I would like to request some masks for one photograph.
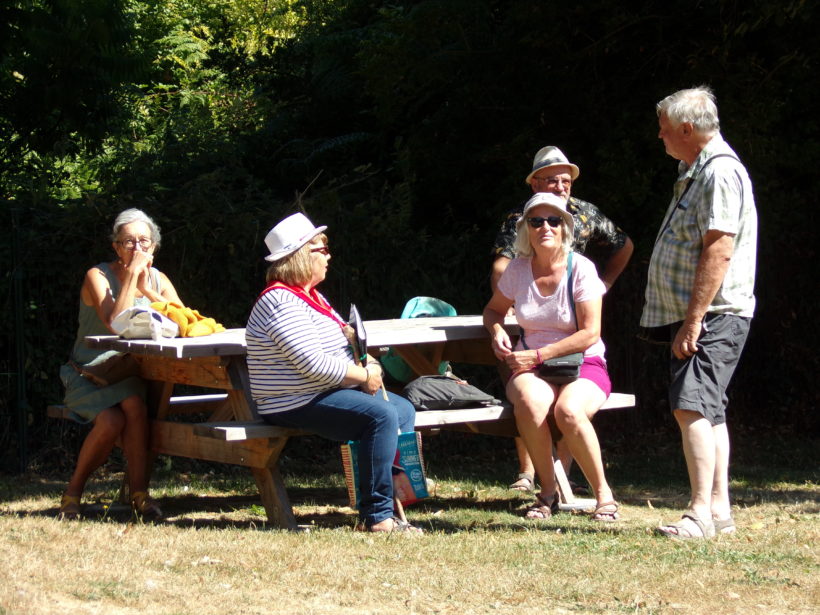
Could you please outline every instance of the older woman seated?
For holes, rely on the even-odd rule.
[[[154,256],[160,245],[160,230],[151,218],[139,209],[127,209],[119,214],[113,223],[112,246],[117,258],[113,261],[96,265],[87,271],[80,294],[78,331],[69,363],[61,367],[60,376],[66,388],[65,403],[76,421],[94,424],[80,450],[76,467],[61,501],[60,514],[62,518],[73,519],[81,515],[80,499],[88,478],[108,457],[115,444],[119,441],[128,463],[128,478],[133,509],[139,514],[155,517],[161,517],[161,510],[147,492],[147,457],[148,429],[144,382],[134,375],[101,387],[81,375],[83,366],[100,361],[106,352],[86,347],[84,337],[90,335],[111,335],[111,320],[124,309],[137,305],[148,305],[155,301],[181,302],[173,285],[165,274],[152,267]]]
[[[506,394],[513,406],[519,432],[534,463],[541,487],[535,503],[525,514],[529,519],[546,519],[556,512],[558,501],[552,459],[553,442],[547,419],[551,414],[595,493],[597,505],[592,517],[595,521],[616,521],[619,507],[605,478],[599,443],[590,419],[606,400],[611,390],[600,333],[602,297],[606,290],[591,261],[579,254],[570,252],[574,222],[562,197],[549,193],[536,193],[527,203],[518,225],[515,245],[517,254],[499,280],[497,289],[483,311],[484,323],[492,338],[492,348],[497,358],[504,361],[513,373],[506,386]],[[539,375],[539,367],[545,360],[582,351],[584,356],[578,379],[564,384],[552,384]],[[504,315],[513,304],[523,333],[514,349],[503,325]],[[568,259],[571,255],[572,286],[568,285]]]
[[[358,528],[373,532],[394,532],[421,533],[420,529],[394,517],[393,486],[391,468],[396,451],[399,432],[413,431],[415,414],[412,404],[400,396],[382,393],[382,369],[376,361],[370,359],[364,367],[356,364],[345,330],[346,324],[315,287],[325,279],[330,257],[324,226],[315,227],[305,215],[298,213],[285,218],[270,231],[265,240],[271,253],[265,259],[271,263],[267,273],[267,286],[254,305],[246,327],[247,357],[251,389],[260,416],[269,424],[305,429],[335,441],[360,440],[358,460],[361,492]]]

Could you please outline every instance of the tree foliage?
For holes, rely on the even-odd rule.
[[[676,89],[707,82],[716,90],[724,134],[750,169],[760,213],[758,312],[732,397],[748,421],[785,422],[814,430],[817,394],[809,385],[817,371],[817,328],[810,314],[816,241],[810,235],[817,217],[809,193],[820,152],[814,101],[818,53],[813,41],[818,3],[794,0],[774,4],[757,0],[642,0],[626,11],[610,0],[561,5],[540,0],[435,0],[379,2],[360,0],[89,0],[15,0],[0,6],[0,188],[7,206],[20,211],[17,255],[11,252],[11,233],[4,234],[0,250],[9,272],[4,279],[3,315],[23,314],[25,348],[4,339],[3,372],[11,375],[16,352],[24,352],[32,420],[39,425],[45,405],[62,396],[56,373],[74,337],[77,289],[87,267],[111,256],[106,237],[112,217],[125,206],[142,206],[162,224],[165,240],[157,264],[171,276],[186,303],[232,326],[242,326],[263,277],[263,235],[280,217],[301,207],[317,222],[328,224],[334,258],[324,290],[338,306],[355,299],[369,318],[395,316],[412,295],[434,295],[449,301],[462,313],[478,313],[488,295],[489,248],[503,213],[528,195],[523,181],[535,151],[546,143],[559,145],[583,171],[573,193],[599,205],[632,236],[637,254],[605,303],[605,339],[616,388],[636,391],[643,411],[631,428],[665,421],[663,357],[634,341],[649,250],[671,193],[675,167],[658,142],[654,102]],[[24,297],[17,301],[11,292],[13,278],[23,276]],[[768,366],[791,365],[773,386]]]

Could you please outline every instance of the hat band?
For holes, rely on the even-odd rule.
[[[319,230],[315,228],[306,233],[296,240],[289,243],[280,247],[275,253],[286,251],[294,251],[304,245],[304,244],[312,233],[317,234],[314,232]]]
[[[541,168],[549,166],[556,166],[558,165],[571,166],[569,162],[563,159],[559,158],[553,158],[542,161],[536,165],[535,169]]]

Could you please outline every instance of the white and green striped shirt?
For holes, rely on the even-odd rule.
[[[754,290],[757,234],[757,218],[751,181],[745,168],[718,132],[701,152],[690,168],[681,161],[672,201],[664,218],[664,224],[657,237],[650,263],[641,326],[654,327],[684,320],[693,288],[696,270],[703,247],[703,238],[708,231],[716,230],[734,235],[733,255],[722,284],[707,311],[711,313],[733,314],[746,317],[753,316],[755,304]]]

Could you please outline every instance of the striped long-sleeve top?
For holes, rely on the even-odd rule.
[[[353,363],[353,356],[340,325],[341,317],[334,311],[337,321],[315,309],[286,289],[274,289],[265,293],[256,303],[250,315],[246,329],[247,358],[251,391],[260,414],[270,414],[298,408],[308,403],[320,393],[340,387],[349,365]]]

